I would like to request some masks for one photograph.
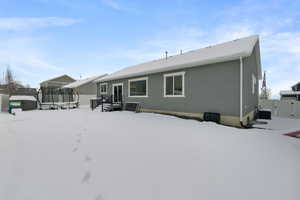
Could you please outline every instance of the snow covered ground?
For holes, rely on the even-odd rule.
[[[7,200],[166,200],[197,200],[201,199],[210,200],[224,199],[233,200],[269,200],[298,200],[300,196],[299,188],[300,182],[300,140],[280,135],[291,130],[300,130],[300,120],[294,120],[275,118],[269,125],[259,125],[260,129],[241,129],[223,126],[212,123],[181,119],[174,117],[155,114],[124,112],[112,112],[102,113],[97,110],[93,112],[86,108],[81,109],[52,111],[36,111],[18,112],[16,116],[0,114],[0,199]]]

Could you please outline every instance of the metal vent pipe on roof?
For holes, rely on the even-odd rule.
[[[168,51],[165,51],[166,61],[168,58]]]

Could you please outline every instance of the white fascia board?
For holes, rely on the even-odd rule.
[[[108,88],[108,83],[101,83],[100,86],[100,94],[107,94],[108,90],[107,92]],[[106,92],[101,92],[101,87],[102,85],[106,85]]]
[[[128,97],[133,98],[148,98],[148,77],[139,77],[141,78],[129,79],[128,82]],[[146,95],[144,96],[131,96],[130,93],[130,83],[136,81],[140,81],[142,80],[146,80]]]
[[[114,76],[113,74],[106,76],[99,80],[99,82],[109,81],[113,80],[122,79],[133,77],[143,76],[145,75],[157,73],[172,71],[177,70],[194,67],[202,67],[200,66],[211,64],[224,62],[228,61],[239,60],[240,57],[247,57],[251,55],[251,52],[243,52],[242,54],[234,55],[233,55],[229,57],[221,57],[217,59],[204,60],[200,61],[193,62],[189,63],[185,63],[177,65],[167,66],[166,67],[152,70],[145,71],[134,73],[133,73],[122,75],[117,76],[119,75]]]
[[[175,97],[185,97],[185,71],[182,71],[180,72],[165,74],[164,75],[163,88],[164,86],[163,91],[164,92],[163,95],[164,98]],[[180,75],[182,76],[182,95],[166,95],[166,77],[170,77],[177,76]],[[174,89],[174,80],[173,82],[173,91]]]

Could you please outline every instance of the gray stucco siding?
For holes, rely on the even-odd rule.
[[[224,115],[239,116],[239,76],[240,72],[239,70],[240,64],[239,60],[235,60],[226,62],[188,68],[180,70],[146,75],[141,77],[148,77],[148,97],[139,97],[141,98],[128,97],[128,79],[141,78],[139,77],[134,77],[120,80],[108,81],[108,95],[112,95],[112,84],[119,83],[123,83],[123,94],[125,102],[139,102],[142,108],[146,109],[163,110],[181,112],[197,113],[210,112],[218,112]],[[172,73],[185,71],[185,97],[164,97],[164,74]],[[97,92],[99,95],[99,82]]]
[[[97,93],[97,85],[95,83],[92,82],[85,84],[81,86],[80,86],[74,90],[76,91],[80,94],[85,95],[96,95]]]
[[[243,59],[243,113],[244,115],[254,110],[258,106],[259,96],[259,89],[258,70],[256,53],[258,53],[259,49],[259,43],[256,43],[256,44],[252,53],[251,56],[247,57]],[[252,79],[252,75],[254,75],[256,79],[255,90],[254,95],[252,92],[252,83],[253,85]]]

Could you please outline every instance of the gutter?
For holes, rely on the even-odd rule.
[[[240,123],[242,127],[244,127],[243,122],[243,59],[244,58],[240,57]]]
[[[155,68],[147,71],[136,72],[123,75],[117,75],[113,77],[110,77],[114,75],[112,74],[111,74],[106,77],[104,77],[95,81],[96,82],[103,82],[121,79],[124,79],[136,77],[143,76],[151,74],[169,72],[167,71],[172,71],[181,70],[194,67],[199,67],[204,66],[210,64],[220,63],[230,61],[237,60],[241,57],[247,57],[251,55],[251,52],[241,52],[243,53],[235,54],[230,56],[226,56],[215,58],[198,61],[195,61],[186,63],[182,63],[176,64],[172,63],[168,65],[158,69]],[[137,66],[144,67],[139,65],[143,65],[146,63],[142,63],[142,64],[135,65],[127,67],[124,68],[114,73],[117,73],[122,70],[131,67],[139,67]],[[174,57],[169,57],[167,62],[175,62],[171,59]],[[165,59],[162,60],[156,60],[161,62],[165,61]],[[163,65],[163,63],[159,63],[159,65]]]

